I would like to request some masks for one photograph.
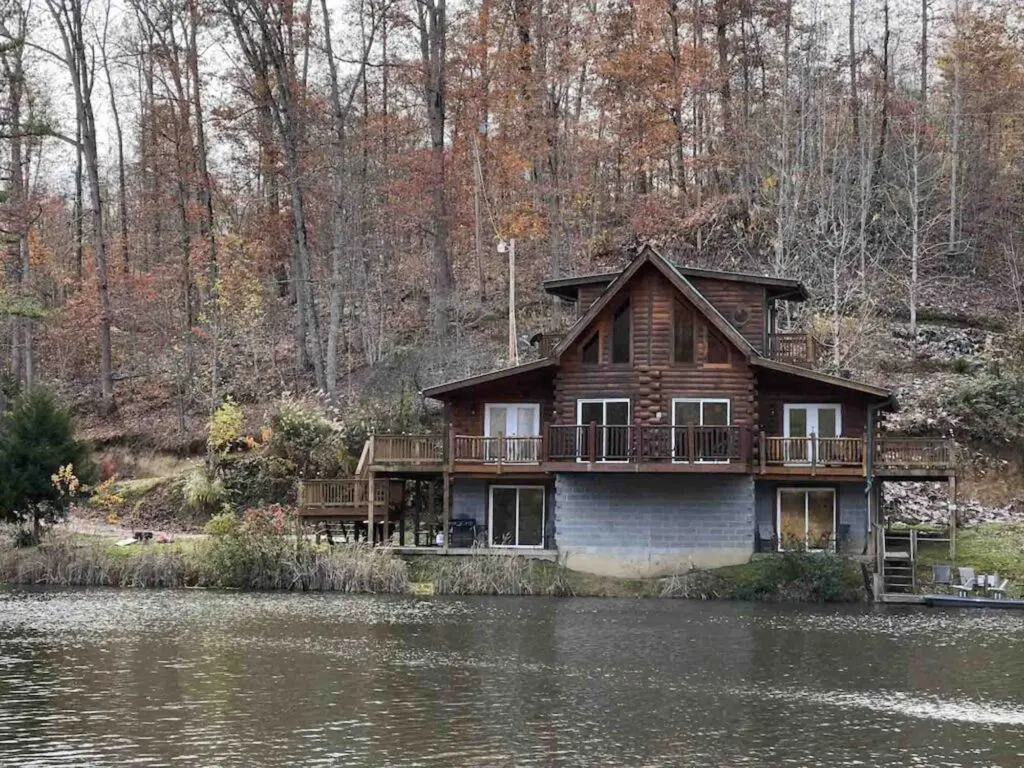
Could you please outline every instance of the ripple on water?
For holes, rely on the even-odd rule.
[[[190,591],[45,591],[0,593],[0,766],[82,765],[609,766],[948,766],[1024,764],[1022,690],[1014,666],[1024,647],[1021,619],[1013,616],[849,607],[836,609],[689,602],[514,599],[425,599],[331,595],[268,595]]]

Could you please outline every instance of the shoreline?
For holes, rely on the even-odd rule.
[[[282,536],[244,543],[215,536],[198,536],[161,544],[155,543],[118,547],[111,538],[63,532],[34,547],[0,546],[0,582],[11,586],[106,587],[141,589],[200,588],[289,592],[335,592],[352,594],[538,596],[573,597],[712,599],[782,602],[862,602],[868,600],[859,563],[832,556],[808,555],[753,558],[749,563],[710,570],[695,570],[667,577],[635,579],[598,576],[568,569],[559,563],[530,559],[520,555],[482,553],[456,558],[428,554],[402,555],[361,545],[316,546],[306,541]]]

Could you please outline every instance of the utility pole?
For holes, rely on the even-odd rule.
[[[507,241],[501,240],[498,245],[498,253],[508,253],[509,290],[508,301],[508,358],[510,366],[515,366],[519,364],[518,347],[518,336],[516,320],[515,267],[515,250],[516,242],[514,238]]]

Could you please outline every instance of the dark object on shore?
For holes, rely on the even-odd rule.
[[[959,607],[982,608],[1018,609],[1024,609],[1024,599],[1006,598],[975,597],[950,595],[928,594],[923,596],[923,600],[926,605],[933,607]]]
[[[133,531],[133,539],[140,543],[147,543],[152,541],[154,537],[153,531]]]

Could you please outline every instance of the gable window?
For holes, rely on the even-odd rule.
[[[730,399],[720,399],[674,398],[673,403],[673,460],[677,462],[727,462],[734,453],[735,432],[730,427]]]
[[[674,305],[673,332],[673,361],[677,363],[696,363],[696,324],[693,310],[677,301]]]
[[[610,399],[578,400],[577,409],[578,439],[577,456],[579,461],[628,461],[630,444],[630,401],[624,398]],[[588,426],[592,423],[596,425],[595,445],[590,445],[590,430]]]
[[[596,364],[599,362],[600,346],[600,334],[596,332],[582,345],[581,356],[581,362],[585,364]]]
[[[707,327],[707,347],[705,357],[705,363],[715,365],[728,365],[730,361],[729,347],[727,341],[717,331],[710,327]]]
[[[615,312],[612,322],[611,347],[611,363],[629,363],[631,359],[631,306],[628,301]]]

